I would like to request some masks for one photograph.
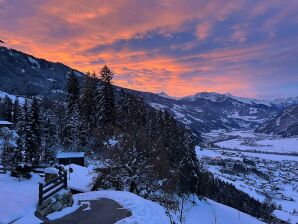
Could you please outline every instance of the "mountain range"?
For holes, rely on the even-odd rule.
[[[298,103],[298,97],[294,97],[286,99],[266,100],[262,100],[252,99],[234,96],[230,93],[224,94],[209,92],[202,92],[191,96],[180,98],[172,97],[163,92],[157,94],[132,90],[127,90],[136,95],[143,97],[146,102],[156,109],[168,111],[172,115],[178,120],[190,128],[195,135],[199,136],[201,132],[209,132],[213,130],[224,129],[252,129],[256,128],[260,132],[280,133],[281,132],[272,130],[273,124],[269,125],[270,119],[276,119],[284,109]],[[15,95],[27,96],[38,95],[50,97],[56,97],[65,94],[66,81],[68,75],[72,70],[79,77],[83,77],[84,73],[75,70],[61,63],[56,63],[41,59],[35,57],[16,50],[0,47],[0,91]],[[282,121],[286,116],[281,116]]]

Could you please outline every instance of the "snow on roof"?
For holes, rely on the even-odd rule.
[[[57,158],[59,159],[64,158],[77,158],[84,157],[84,154],[86,153],[82,152],[59,152],[56,157]]]
[[[46,168],[44,172],[48,174],[58,174],[58,170],[56,168],[52,167],[47,167],[49,168]]]
[[[71,164],[64,167],[67,170],[68,174],[68,187],[71,189],[76,190],[82,192],[87,192],[91,191],[92,187],[93,177],[92,169],[74,164]],[[69,168],[72,168],[73,172],[69,174]]]
[[[0,121],[0,125],[12,125],[13,123],[6,121]]]

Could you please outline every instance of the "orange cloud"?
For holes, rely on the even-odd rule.
[[[79,0],[54,0],[46,1],[34,0],[10,1],[0,0],[0,39],[4,39],[9,47],[18,49],[48,60],[61,62],[82,71],[98,71],[101,64],[93,64],[97,61],[109,64],[117,74],[115,78],[115,84],[135,89],[155,92],[164,91],[176,96],[189,95],[199,91],[240,92],[244,95],[252,95],[254,90],[250,75],[251,70],[244,62],[259,58],[266,58],[266,54],[271,47],[269,43],[255,44],[245,46],[239,45],[233,47],[225,45],[215,49],[212,45],[209,50],[190,52],[200,43],[214,39],[224,42],[235,40],[241,44],[246,43],[253,27],[247,27],[242,21],[239,25],[229,30],[229,40],[225,40],[221,35],[213,36],[216,24],[225,21],[232,13],[240,13],[247,17],[247,24],[255,18],[266,13],[270,9],[276,7],[282,8],[276,18],[268,19],[266,24],[260,29],[270,29],[289,15],[294,16],[296,11],[292,3],[283,7],[280,2],[275,0],[270,3],[249,4],[249,1],[223,1],[213,0],[207,1],[191,0],[187,1],[173,0],[156,1],[122,0],[91,0],[87,1]],[[170,36],[174,32],[192,32],[198,39],[185,43],[178,42],[167,48],[184,52],[177,55],[170,55],[157,47],[133,49],[125,46],[125,42],[120,49],[108,48],[101,52],[86,54],[87,51],[101,45],[112,45],[119,40],[127,40],[147,38],[153,30],[163,36]],[[194,29],[189,31],[187,23],[194,24]]]

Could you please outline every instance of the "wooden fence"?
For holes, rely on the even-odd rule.
[[[39,206],[43,203],[42,202],[46,200],[61,190],[67,188],[67,172],[65,171],[63,171],[59,173],[58,177],[44,184],[43,183],[39,183],[39,199],[38,204]]]
[[[61,190],[67,188],[67,171],[60,171],[57,177],[54,179],[44,184],[45,183],[39,183],[39,199],[38,204],[39,206],[43,203],[42,202],[46,200]],[[32,167],[31,168],[31,172],[41,174],[39,175],[44,174],[44,169],[48,166],[34,166]],[[0,163],[0,174],[4,173],[8,171],[12,171],[16,169],[15,168],[9,167],[4,168]]]
[[[41,165],[35,165],[37,166],[32,166],[31,168],[31,172],[39,174],[44,174],[45,167],[46,168],[49,166]],[[0,164],[0,174],[4,174],[8,171],[12,171],[16,169],[16,167],[9,167],[11,166],[4,168],[1,163]]]
[[[0,174],[4,174],[8,172],[9,171],[11,171],[11,168],[9,167],[3,167],[0,163]]]
[[[5,174],[5,170],[4,167],[0,167],[0,174]]]

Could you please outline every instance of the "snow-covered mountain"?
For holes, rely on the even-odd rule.
[[[199,93],[193,96],[187,97],[180,99],[175,99],[145,92],[131,91],[134,93],[144,98],[146,102],[156,109],[165,110],[172,114],[177,119],[191,128],[194,133],[204,132],[208,132],[212,130],[222,129],[243,128],[253,128],[257,126],[278,113],[278,109],[262,101],[237,97],[235,97],[229,94],[209,93]]]
[[[222,101],[226,98],[230,98],[246,104],[251,104],[251,105],[255,104],[260,105],[264,105],[270,107],[275,107],[280,110],[284,109],[292,105],[297,104],[298,104],[298,97],[281,98],[270,100],[266,100],[249,98],[241,97],[232,95],[231,93],[219,94],[221,93],[211,92],[201,92],[194,95],[185,97],[182,99],[187,99],[191,101],[193,101],[197,98],[201,98],[208,99],[214,102]],[[169,95],[168,98],[170,98]]]
[[[271,134],[276,134],[285,136],[289,136],[298,135],[298,105],[294,105],[289,107],[284,110],[279,114],[272,119],[259,126],[256,130],[256,132]]]
[[[235,128],[239,129],[244,128],[255,128],[269,120],[286,108],[292,105],[298,104],[298,97],[270,100],[263,100],[247,98],[235,96],[229,93],[223,94],[212,92],[201,92],[194,95],[181,98],[177,98],[171,97],[165,93],[156,94],[133,91],[136,94],[141,96],[154,108],[168,111],[177,119],[191,128],[195,133],[202,132],[208,132],[212,130],[223,129],[231,129]]]
[[[169,95],[165,92],[160,92],[155,94],[165,98],[174,99],[180,99],[178,97],[174,97]]]
[[[290,106],[293,105],[298,104],[298,97],[291,97],[287,98],[282,98],[276,99],[271,101],[272,105],[278,108],[279,109],[285,109]]]
[[[251,105],[255,104],[259,105],[272,106],[271,101],[253,99],[235,96],[230,93],[222,94],[214,92],[201,92],[192,96],[184,97],[183,99],[191,101],[195,101],[198,97],[199,98],[207,99],[214,102],[219,102],[223,101],[228,98],[233,99],[246,104],[251,104]]]

